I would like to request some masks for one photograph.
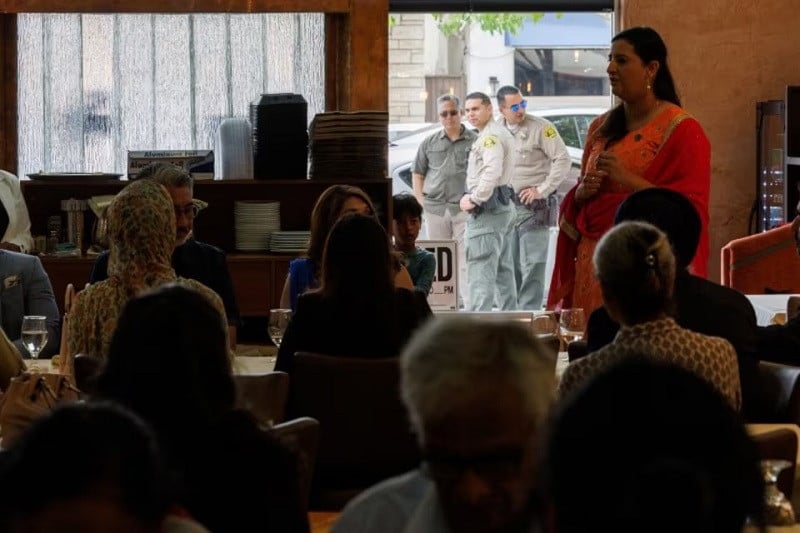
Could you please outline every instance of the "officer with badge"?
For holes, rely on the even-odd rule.
[[[517,305],[516,288],[513,267],[513,258],[510,237],[514,221],[513,190],[510,184],[514,163],[513,138],[509,132],[494,121],[490,97],[480,92],[472,92],[465,99],[465,109],[468,122],[479,130],[479,134],[469,154],[466,183],[467,191],[460,201],[460,208],[469,214],[465,231],[466,253],[470,309],[477,311],[491,311],[495,302],[495,289],[498,295],[497,304],[501,310],[515,310]]]
[[[497,122],[514,136],[515,160],[511,183],[514,190],[515,218],[512,245],[517,292],[518,308],[522,310],[536,310],[542,308],[550,225],[556,221],[558,201],[554,193],[565,178],[570,174],[571,162],[565,144],[552,123],[542,118],[526,113],[527,102],[515,86],[504,86],[497,91],[497,101],[502,115]]]

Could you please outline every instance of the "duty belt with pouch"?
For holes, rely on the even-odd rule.
[[[558,199],[554,192],[545,199],[539,199],[535,200],[529,205],[524,204],[515,197],[516,205],[524,205],[528,208],[530,215],[519,226],[519,230],[523,232],[538,229],[546,228],[554,224],[554,219],[557,215],[558,207]]]
[[[503,206],[510,205],[515,196],[512,186],[504,185],[495,188],[490,198],[482,204],[475,207],[471,212],[474,217],[479,216],[484,210],[493,210]]]

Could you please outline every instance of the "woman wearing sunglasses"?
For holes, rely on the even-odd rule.
[[[560,207],[560,226],[555,265],[548,297],[548,307],[580,307],[593,310],[603,304],[600,289],[593,273],[592,259],[596,243],[611,226],[617,208],[631,192],[656,186],[674,190],[688,197],[700,215],[702,223],[700,242],[690,268],[693,274],[703,277],[707,274],[710,167],[710,144],[699,123],[682,109],[667,62],[667,48],[658,33],[648,27],[633,27],[613,37],[607,70],[612,91],[622,102],[615,108],[594,120],[589,128],[582,161],[582,178],[566,196]]]

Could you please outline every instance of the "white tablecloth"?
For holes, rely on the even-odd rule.
[[[788,298],[795,295],[781,294],[760,294],[756,295],[746,295],[755,310],[758,326],[765,326],[776,323],[776,318],[779,324],[786,320],[785,319]]]
[[[232,366],[234,375],[258,375],[267,373],[273,371],[275,364],[276,356],[236,356]],[[30,370],[33,365],[37,365],[39,372],[50,373],[57,373],[58,371],[53,368],[49,359],[35,360],[25,359],[26,364]]]

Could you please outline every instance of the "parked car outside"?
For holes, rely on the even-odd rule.
[[[435,123],[425,122],[419,123],[395,123],[389,124],[388,131],[388,139],[390,143],[402,137],[407,136],[418,131],[435,125]]]
[[[545,118],[554,124],[565,143],[572,162],[572,166],[569,177],[562,183],[557,192],[562,195],[574,186],[580,174],[581,161],[588,128],[593,119],[608,110],[601,107],[569,107],[531,110],[532,114]],[[411,133],[397,138],[390,143],[388,156],[389,168],[389,174],[393,181],[393,194],[404,192],[409,192],[413,194],[411,167],[416,156],[417,150],[422,141],[435,131],[442,127],[437,123],[419,129]],[[472,127],[469,123],[463,122],[466,127]]]

